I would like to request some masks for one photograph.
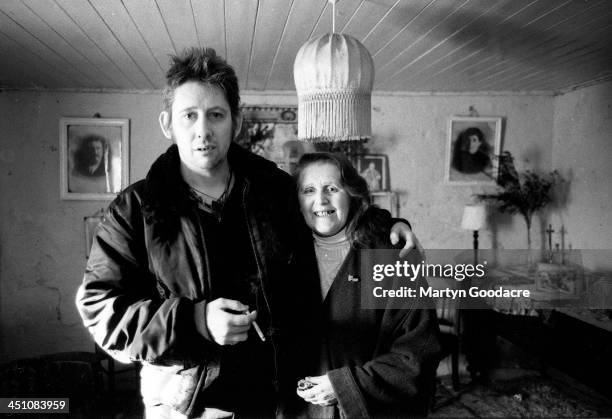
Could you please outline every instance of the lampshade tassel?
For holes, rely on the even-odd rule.
[[[300,96],[298,110],[300,117],[298,121],[298,129],[300,133],[304,133],[304,138],[309,140],[324,141],[338,141],[359,140],[371,135],[371,107],[369,98],[367,94],[328,93],[324,94],[313,94]]]

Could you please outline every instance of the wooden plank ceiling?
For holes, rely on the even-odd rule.
[[[292,67],[296,52],[305,41],[331,31],[332,7],[326,0],[0,0],[0,86],[12,88],[149,90],[162,88],[169,55],[191,46],[212,46],[235,67],[244,90],[294,90]],[[336,7],[336,28],[359,39],[372,54],[376,67],[375,90],[398,92],[560,91],[612,79],[612,0],[341,0]]]

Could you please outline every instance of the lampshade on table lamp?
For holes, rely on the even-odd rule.
[[[483,205],[467,205],[464,209],[461,225],[462,229],[474,231],[473,232],[474,263],[477,264],[478,238],[478,230],[482,229],[486,224],[487,214],[486,207]]]

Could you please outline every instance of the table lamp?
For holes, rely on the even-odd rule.
[[[484,227],[486,223],[487,213],[485,205],[466,205],[464,209],[461,225],[462,229],[474,231],[473,232],[474,264],[477,265],[478,239],[478,231]]]

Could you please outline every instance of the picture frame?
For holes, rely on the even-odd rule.
[[[302,154],[314,151],[314,145],[297,140],[297,107],[293,106],[243,106],[241,109],[243,117],[242,130],[235,141],[246,149],[276,163],[278,167],[287,172],[293,174],[298,161]]]
[[[381,192],[389,190],[388,163],[388,159],[387,155],[381,154],[366,154],[357,157],[357,171],[365,179],[368,184],[369,189],[371,193]]]
[[[498,173],[498,164],[497,157],[501,151],[502,117],[485,117],[451,116],[448,123],[448,135],[446,149],[444,183],[458,185],[473,185],[494,184]]]
[[[547,263],[538,263],[536,270],[536,290],[545,293],[547,299],[555,299],[578,298],[581,289],[582,277],[580,270],[574,267]]]
[[[380,208],[388,210],[393,217],[399,217],[399,201],[398,196],[396,192],[388,191],[383,191],[379,192],[375,192],[371,193],[371,197],[372,203],[376,205]]]
[[[113,118],[61,118],[59,122],[60,196],[61,200],[113,200],[119,191],[129,185],[129,120]]]

